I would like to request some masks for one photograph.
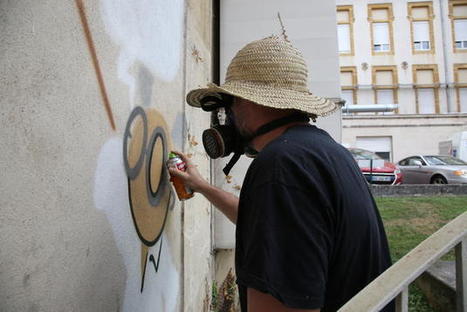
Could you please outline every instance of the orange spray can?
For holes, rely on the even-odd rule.
[[[193,197],[194,193],[189,187],[185,186],[182,180],[178,177],[171,175],[170,181],[171,181],[176,191],[178,197],[180,201],[183,201]],[[178,155],[174,153],[170,153],[167,162],[167,168],[177,168],[178,170],[185,171],[186,169],[186,164]]]

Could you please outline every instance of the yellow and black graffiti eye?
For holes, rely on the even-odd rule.
[[[154,109],[145,109],[137,106],[130,115],[125,129],[123,146],[124,162],[128,183],[129,204],[136,231],[142,243],[148,246],[153,246],[159,239],[164,228],[170,203],[171,193],[168,175],[165,168],[168,152],[171,148],[170,138],[166,135],[167,131],[167,126],[161,114]]]

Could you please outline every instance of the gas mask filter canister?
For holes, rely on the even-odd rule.
[[[230,110],[233,100],[232,96],[225,94],[218,94],[205,97],[201,102],[201,109],[212,113],[213,117],[211,122],[212,126],[204,131],[202,137],[202,142],[207,154],[213,159],[227,156],[234,152],[234,155],[222,171],[227,175],[239,159],[241,155],[245,154],[248,157],[254,158],[258,152],[249,147],[249,142],[256,137],[262,135],[286,124],[294,122],[308,122],[309,118],[306,114],[298,112],[272,121],[262,126],[251,136],[247,138],[242,136],[235,127],[232,114]],[[219,120],[219,110],[223,108],[226,112],[225,124],[221,124]]]

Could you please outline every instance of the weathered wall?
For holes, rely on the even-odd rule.
[[[209,204],[199,196],[183,204],[175,198],[163,169],[164,154],[173,148],[192,154],[204,175],[209,177],[209,163],[194,133],[209,122],[208,116],[185,107],[184,96],[187,89],[204,83],[210,79],[211,24],[210,1],[155,0],[151,1],[122,0],[80,1],[60,1],[6,0],[0,2],[0,87],[2,112],[0,118],[2,126],[0,152],[0,234],[2,241],[0,252],[0,311],[200,311],[208,305],[211,276],[211,213]]]

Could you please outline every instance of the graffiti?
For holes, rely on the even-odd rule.
[[[169,220],[175,201],[165,167],[165,161],[175,141],[180,149],[183,139],[180,129],[184,127],[184,114],[179,112],[170,132],[163,116],[153,108],[155,101],[153,94],[154,86],[159,82],[170,83],[179,76],[183,50],[184,0],[155,0],[149,1],[115,0],[99,0],[99,16],[109,37],[118,48],[117,77],[128,89],[128,101],[118,101],[128,103],[131,110],[122,136],[110,138],[102,147],[97,163],[94,196],[96,207],[105,212],[112,228],[116,243],[124,260],[127,277],[121,311],[141,312],[146,311],[175,311],[180,309],[180,277],[179,270],[181,266],[180,241],[177,218]],[[109,102],[83,5],[84,0],[75,0],[78,9],[102,96],[112,128],[115,128]]]
[[[162,116],[154,109],[144,109],[138,106],[131,113],[125,129],[123,141],[123,159],[128,182],[128,194],[131,213],[135,229],[142,244],[141,293],[144,287],[144,280],[147,263],[148,247],[154,246],[160,240],[167,218],[168,210],[173,204],[173,195],[165,165],[171,145],[167,135],[167,126]],[[149,260],[154,263],[154,268],[158,271],[162,241],[161,241],[156,263],[154,256],[150,255]]]
[[[107,94],[105,85],[100,67],[100,66],[93,40],[92,36],[87,19],[84,6],[82,0],[75,0],[76,5],[79,13],[81,22],[87,43],[96,75],[101,95],[108,118],[110,122],[111,127],[115,132],[116,128],[109,100]]]
[[[180,275],[178,271],[178,265],[177,244],[171,231],[171,222],[167,221],[157,243],[150,247],[142,243],[134,227],[134,222],[129,204],[128,183],[128,178],[125,168],[123,153],[123,136],[112,136],[102,147],[98,157],[95,173],[94,200],[96,208],[105,213],[111,225],[115,242],[123,259],[126,270],[126,282],[120,311],[133,312],[160,311],[176,311],[179,303],[179,296]],[[135,163],[131,160],[130,165],[134,167]],[[141,274],[145,272],[144,280]],[[157,267],[157,274],[153,273]],[[141,293],[141,286],[145,288]],[[170,217],[171,211],[169,211],[168,218]]]
[[[160,259],[162,248],[162,243],[163,241],[161,237],[160,244],[157,262],[152,254],[149,257],[149,261],[153,264],[155,269],[155,273],[157,273],[159,268],[160,263]],[[144,256],[144,262],[142,274],[141,289],[140,291],[142,292],[144,288],[145,274],[145,270],[147,266],[147,262],[148,258],[147,256],[148,252],[147,253],[147,248],[143,247],[142,250],[142,256]]]

